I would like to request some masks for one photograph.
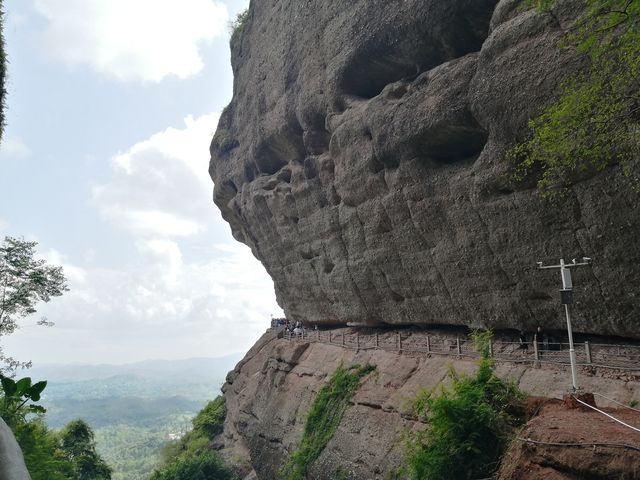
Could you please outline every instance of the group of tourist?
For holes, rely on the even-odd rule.
[[[534,337],[534,341],[538,343],[537,344],[538,351],[553,350],[559,349],[560,343],[556,341],[557,339],[549,336],[539,325]],[[529,343],[527,340],[527,335],[525,331],[521,330],[519,334],[519,348],[524,351],[528,351]]]
[[[287,331],[294,335],[302,335],[304,328],[303,324],[299,320],[294,323],[289,321],[287,318],[273,318],[272,316],[271,323],[271,327],[275,328],[284,326],[286,331]]]

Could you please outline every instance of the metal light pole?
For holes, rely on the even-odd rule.
[[[573,258],[572,263],[566,264],[561,258],[559,265],[543,266],[542,262],[537,262],[538,269],[560,269],[562,279],[563,287],[560,291],[561,295],[561,301],[565,308],[570,349],[570,356],[572,379],[572,392],[576,393],[578,389],[577,375],[576,358],[574,346],[570,315],[570,303],[572,303],[572,282],[570,269],[581,266],[587,266],[591,264],[591,258],[587,257],[583,257],[580,262]]]

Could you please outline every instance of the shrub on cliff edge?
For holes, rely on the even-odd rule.
[[[230,24],[231,32],[230,45],[232,50],[234,50],[238,47],[240,42],[246,26],[249,19],[249,8],[239,13],[234,21]]]
[[[231,472],[223,463],[215,451],[211,449],[210,445],[215,436],[222,432],[226,411],[224,396],[220,396],[209,402],[192,420],[193,429],[180,440],[169,444],[163,451],[163,465],[152,474],[149,480],[230,480],[234,477]]]
[[[412,480],[448,480],[452,478],[463,480],[489,477],[496,471],[501,457],[514,433],[524,421],[524,395],[514,383],[500,379],[495,375],[486,340],[490,338],[489,334],[478,334],[476,338],[476,345],[482,356],[475,376],[464,376],[451,369],[449,373],[451,387],[419,392],[413,403],[414,414],[429,424],[427,430],[408,437],[407,452],[408,467]]]

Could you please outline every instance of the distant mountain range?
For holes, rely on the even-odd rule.
[[[45,420],[51,428],[61,428],[76,417],[87,421],[95,431],[98,451],[114,469],[113,480],[145,480],[160,460],[160,450],[170,437],[179,435],[190,428],[190,420],[206,403],[220,394],[220,389],[228,372],[233,369],[243,355],[239,353],[217,358],[194,358],[179,360],[150,360],[120,365],[102,364],[98,365],[54,364],[39,365],[19,374],[37,380],[47,380],[48,384],[39,403],[46,408]]]
[[[35,379],[46,379],[50,382],[75,382],[89,380],[106,379],[111,377],[125,375],[148,379],[167,380],[195,380],[220,378],[224,379],[228,371],[232,370],[244,354],[236,353],[227,356],[212,358],[205,357],[176,360],[148,360],[120,365],[110,364],[47,364],[37,365],[25,372],[25,376],[30,376]]]

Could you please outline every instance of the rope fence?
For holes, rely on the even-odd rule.
[[[336,331],[304,330],[297,335],[284,329],[282,336],[285,340],[324,343],[357,350],[368,350],[373,349],[398,352],[411,352],[458,357],[480,358],[470,337],[462,336],[445,338],[437,335],[404,335],[400,332],[380,334],[338,333]],[[528,343],[497,341],[492,341],[490,347],[491,357],[499,361],[522,363],[545,363],[570,365],[569,344],[556,342],[540,342],[535,334],[533,341]],[[574,343],[577,365],[636,371],[640,371],[640,346],[589,343],[591,342]]]

